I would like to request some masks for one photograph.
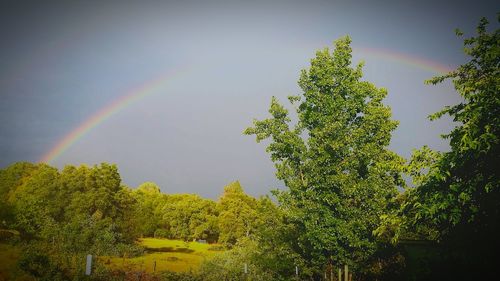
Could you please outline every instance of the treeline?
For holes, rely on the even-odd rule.
[[[226,186],[220,198],[216,201],[202,198],[194,194],[163,194],[155,183],[144,183],[130,193],[136,203],[133,209],[132,216],[136,222],[135,227],[131,232],[137,237],[154,237],[189,240],[205,240],[210,243],[216,242],[232,246],[240,237],[248,237],[256,231],[262,223],[262,219],[270,215],[269,211],[276,207],[268,197],[255,198],[245,194],[239,182],[237,181]]]
[[[134,238],[125,230],[129,227],[127,217],[133,206],[132,198],[122,186],[119,174],[115,166],[104,164],[91,168],[83,166],[79,168],[69,166],[60,172],[55,168],[45,164],[36,164],[21,162],[12,165],[0,171],[0,191],[2,210],[1,216],[3,228],[14,229],[20,232],[23,239],[38,241],[48,241],[57,246],[59,251],[66,252],[94,251],[100,253],[112,251],[117,243],[125,243]]]
[[[4,228],[16,229],[25,237],[46,239],[78,251],[108,252],[117,243],[129,243],[140,237],[156,237],[187,240],[205,240],[210,243],[218,243],[233,245],[240,237],[249,236],[259,227],[260,221],[270,209],[276,207],[268,197],[255,198],[246,194],[238,181],[231,183],[225,187],[218,201],[203,198],[194,194],[164,194],[156,184],[148,181],[133,189],[123,185],[116,165],[102,164],[90,167],[84,165],[77,167],[69,165],[60,171],[46,164],[34,164],[20,161],[0,171],[1,220]]]

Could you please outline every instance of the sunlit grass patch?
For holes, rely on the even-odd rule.
[[[129,271],[145,271],[149,273],[163,271],[184,272],[192,270],[197,270],[201,263],[208,258],[221,251],[214,251],[214,245],[210,244],[194,242],[186,242],[181,240],[177,240],[150,238],[139,239],[138,243],[146,249],[146,253],[141,256],[132,258],[120,257],[101,257],[99,260],[111,269]]]

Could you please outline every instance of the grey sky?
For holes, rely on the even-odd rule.
[[[353,38],[353,47],[378,48],[422,58],[453,67],[467,60],[462,53],[462,40],[453,35],[456,27],[471,35],[482,15],[494,22],[500,5],[493,1],[338,1],[32,1],[3,1],[0,6],[0,168],[21,160],[36,162],[62,138],[99,110],[128,92],[168,71],[186,70],[170,79],[166,88],[139,101],[112,116],[83,137],[52,163],[58,167],[70,164],[109,162],[118,164],[124,183],[133,187],[145,181],[155,181],[166,193],[189,192],[216,198],[228,182],[239,179],[248,193],[255,195],[266,194],[272,188],[282,186],[274,178],[274,171],[263,144],[256,144],[253,137],[243,136],[242,131],[251,124],[252,118],[265,118],[271,95],[275,95],[285,103],[287,95],[300,93],[296,83],[300,69],[307,66],[317,49],[332,45],[333,40],[347,34]],[[444,120],[430,123],[425,116],[448,104],[459,101],[449,82],[439,86],[425,86],[423,81],[437,74],[423,69],[355,49],[354,60],[365,59],[365,79],[389,90],[386,102],[392,107],[394,119],[401,121],[390,147],[407,157],[412,149],[427,144],[436,149],[447,150],[446,142],[438,137],[451,129],[451,122]]]

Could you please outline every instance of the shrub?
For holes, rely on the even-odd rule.
[[[157,229],[156,229],[154,233],[154,237],[157,238],[169,238],[169,232],[167,230],[163,229],[159,229],[161,228]]]

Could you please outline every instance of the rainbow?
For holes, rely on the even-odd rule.
[[[361,54],[383,59],[390,60],[413,67],[441,75],[451,72],[453,68],[444,64],[436,62],[435,61],[420,57],[398,52],[391,50],[379,48],[357,47],[353,47],[353,51],[361,53]]]
[[[158,78],[147,82],[141,86],[128,92],[129,93],[108,104],[66,135],[48,152],[41,158],[40,162],[50,163],[61,155],[71,146],[93,129],[113,115],[128,107],[134,103],[153,93],[157,92],[163,88],[174,76],[182,71],[178,70],[174,72],[170,72],[165,75],[162,75]],[[390,60],[441,75],[452,71],[452,68],[443,64],[430,60],[415,56],[386,49],[359,47],[353,47],[353,52],[359,52],[363,54],[380,58]]]
[[[98,126],[110,117],[140,100],[154,93],[158,92],[162,89],[176,76],[184,72],[185,68],[181,68],[174,71],[169,71],[165,74],[161,75],[157,78],[149,81],[136,88],[131,90],[125,95],[124,95],[105,106],[66,135],[39,160],[41,162],[50,163],[61,155],[70,147],[90,131]]]

